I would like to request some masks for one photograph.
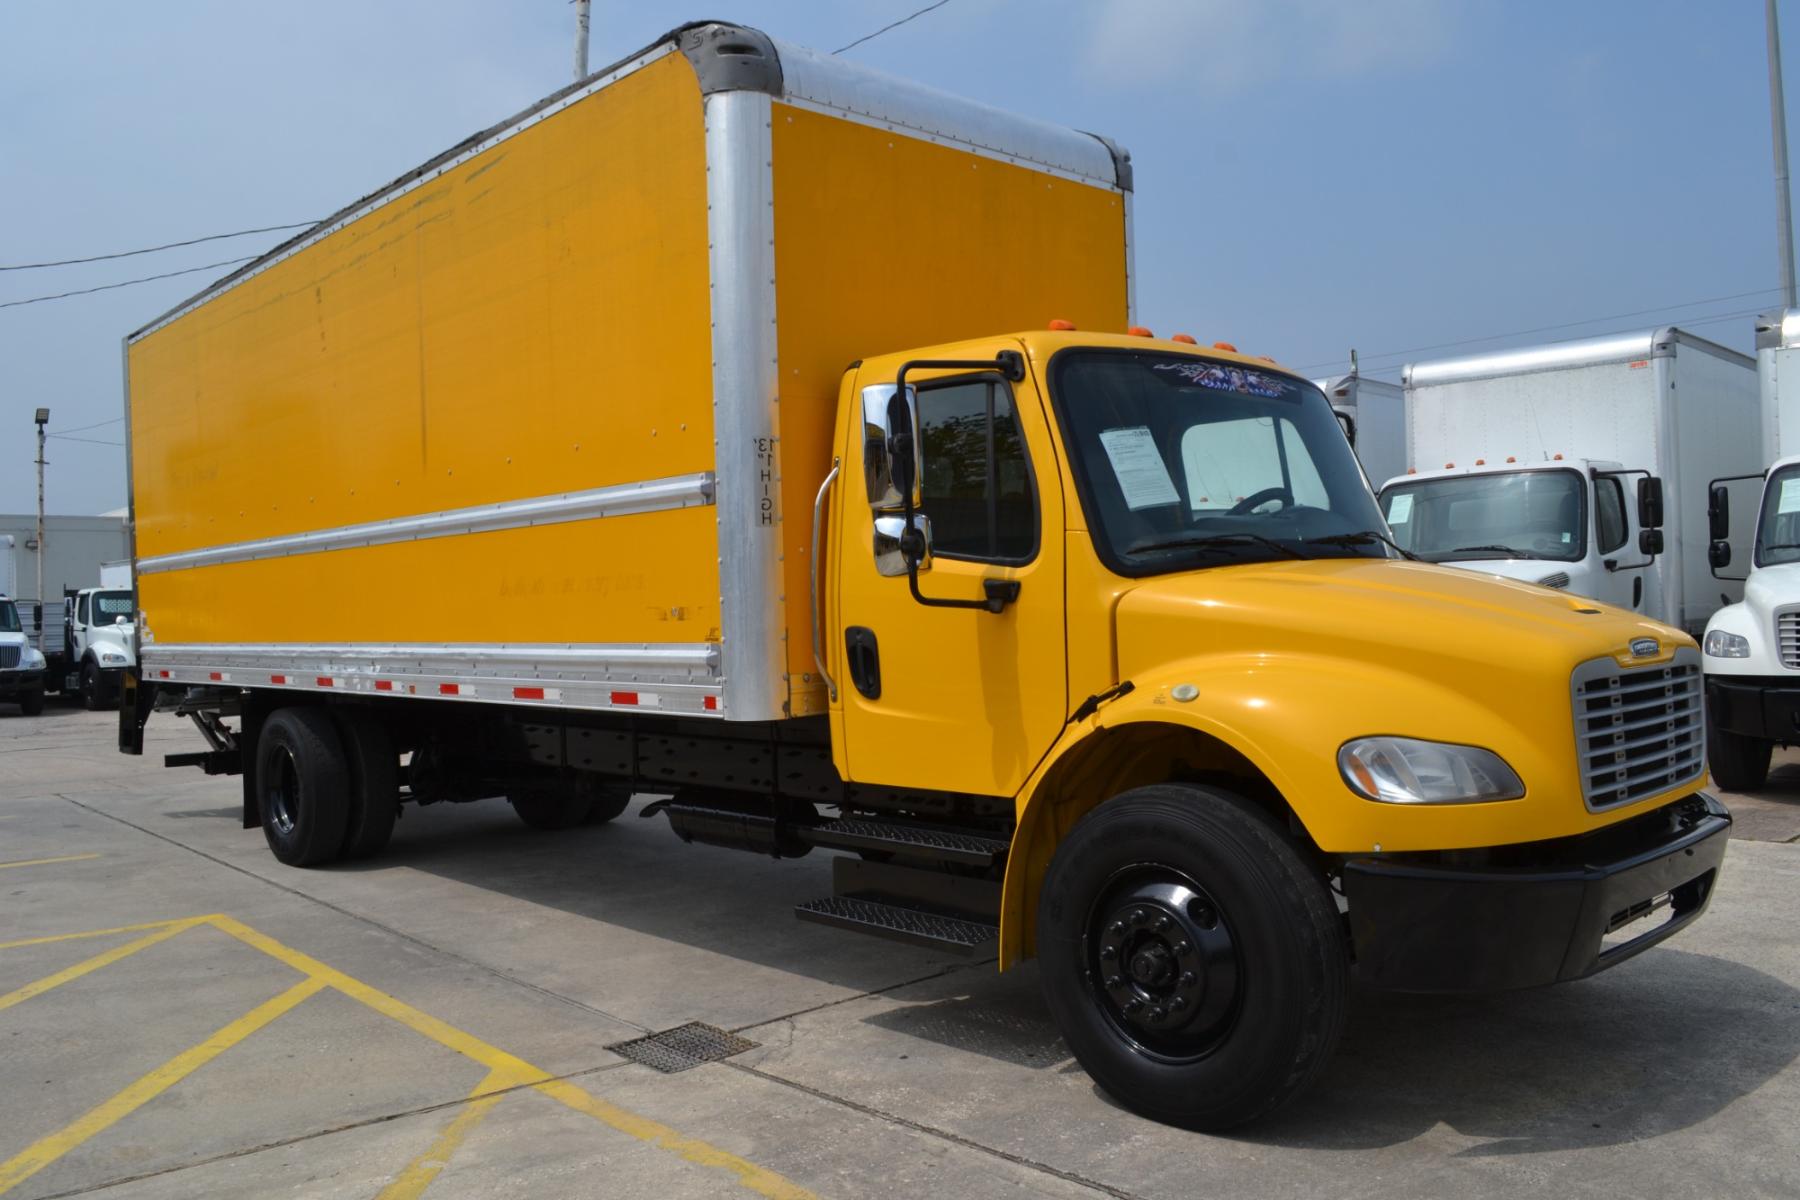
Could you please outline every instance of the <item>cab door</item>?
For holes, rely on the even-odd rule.
[[[1067,712],[1064,610],[1063,496],[1044,403],[1028,369],[1015,381],[998,369],[907,370],[917,421],[917,527],[928,544],[915,579],[924,599],[965,602],[954,608],[915,600],[898,537],[903,520],[882,441],[882,416],[890,408],[901,360],[888,357],[858,370],[843,455],[845,465],[833,616],[843,773],[854,782],[997,796],[1015,795],[1063,728]],[[957,346],[957,359],[988,359],[1018,346],[999,343]],[[990,583],[997,594],[1017,593],[989,612]]]
[[[1639,525],[1634,519],[1635,480],[1646,475],[1644,471],[1596,471],[1593,475],[1593,544],[1602,568],[1595,586],[1596,600],[1665,620],[1659,589],[1654,587],[1655,558],[1641,551],[1638,542]]]

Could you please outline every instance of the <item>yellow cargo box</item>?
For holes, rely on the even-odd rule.
[[[731,25],[684,26],[640,53],[469,139],[205,290],[126,339],[129,445],[144,676],[146,680],[676,713],[754,722],[825,711],[807,606],[812,493],[829,467],[839,380],[853,357],[1069,318],[1083,328],[1122,329],[1130,311],[1130,178],[1128,157],[1107,140],[997,111]]]

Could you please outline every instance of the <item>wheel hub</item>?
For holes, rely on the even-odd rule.
[[[1122,872],[1094,905],[1088,940],[1090,973],[1108,1015],[1125,1036],[1156,1057],[1191,1058],[1207,1053],[1227,1029],[1236,1011],[1238,991],[1237,950],[1230,930],[1211,897],[1192,880],[1168,867],[1146,866]]]

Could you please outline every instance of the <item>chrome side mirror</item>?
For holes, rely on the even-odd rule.
[[[906,532],[904,515],[876,516],[874,523],[873,547],[876,568],[879,574],[886,577],[903,577],[908,574],[906,550],[911,549],[916,553],[917,569],[922,572],[929,570],[931,565],[931,527],[929,517],[921,512],[913,515],[911,545],[902,547]]]
[[[901,509],[907,504],[903,486],[909,480],[912,492],[911,503],[916,508],[921,503],[919,459],[920,434],[915,389],[907,386],[904,399],[897,395],[893,384],[882,384],[862,388],[863,436],[863,466],[868,503],[878,513]],[[899,445],[900,437],[906,437],[910,447],[910,471],[907,470],[907,448]]]

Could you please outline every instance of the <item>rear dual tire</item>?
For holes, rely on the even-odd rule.
[[[362,858],[378,852],[390,838],[398,807],[398,764],[391,740],[381,723],[354,713],[333,715],[324,708],[288,707],[271,714],[263,726],[256,751],[255,784],[265,838],[279,862],[296,867],[318,866],[339,858]]]
[[[508,799],[522,822],[532,829],[543,831],[559,831],[607,822],[623,813],[631,798],[629,789],[610,787],[590,789],[545,786],[540,788],[522,788],[511,794]]]
[[[1057,849],[1040,893],[1036,944],[1047,1003],[1072,1052],[1098,1085],[1130,1108],[1159,1121],[1200,1130],[1222,1130],[1259,1119],[1305,1090],[1322,1073],[1341,1034],[1347,1004],[1348,958],[1344,926],[1321,874],[1265,814],[1234,794],[1202,787],[1157,784],[1125,793],[1088,813]]]

